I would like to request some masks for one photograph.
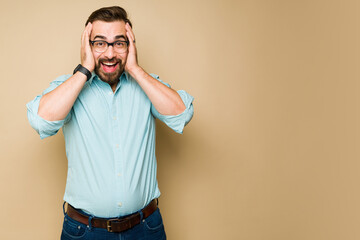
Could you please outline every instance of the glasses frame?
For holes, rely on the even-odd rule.
[[[128,49],[129,43],[129,42],[127,39],[126,41],[122,40],[118,40],[111,43],[108,42],[104,40],[93,40],[95,41],[90,40],[89,41],[92,45],[93,47],[94,45],[94,43],[99,42],[105,42],[107,44],[106,49],[102,52],[98,52],[100,53],[106,52],[110,45],[111,46],[113,47],[115,52],[117,52],[116,50],[115,49],[114,44],[118,42],[126,43]],[[122,52],[118,52],[119,53],[124,53]],[[99,51],[95,51],[97,52]],[[127,51],[123,51],[125,52]]]

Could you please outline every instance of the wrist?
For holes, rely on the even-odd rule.
[[[78,72],[80,72],[86,76],[87,80],[88,81],[91,77],[92,75],[89,69],[85,67],[81,64],[80,64],[74,69],[73,74],[74,74]]]
[[[136,66],[128,68],[127,71],[132,77],[136,79],[136,75],[137,76],[145,71],[139,66],[137,64]]]
[[[86,64],[81,63],[81,65],[85,68],[90,72],[93,72],[94,71],[94,67],[92,65]]]

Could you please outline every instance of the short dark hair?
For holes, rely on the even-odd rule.
[[[92,23],[97,20],[108,22],[119,21],[124,21],[125,23],[129,23],[132,28],[132,24],[130,20],[128,19],[128,15],[126,11],[122,8],[118,6],[113,6],[111,7],[107,7],[101,8],[95,11],[90,15],[85,24],[85,27],[89,22]]]

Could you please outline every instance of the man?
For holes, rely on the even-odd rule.
[[[193,114],[192,97],[184,91],[175,91],[161,81],[157,75],[149,75],[138,65],[134,33],[126,11],[119,7],[106,7],[93,12],[87,20],[81,43],[81,65],[75,68],[73,75],[65,75],[58,78],[43,93],[27,104],[29,122],[42,138],[54,135],[62,127],[65,139],[68,162],[68,173],[64,199],[67,204],[61,239],[166,239],[165,233],[157,203],[157,199],[160,195],[156,178],[155,137],[155,118],[160,119],[176,132],[182,133],[184,127],[191,119]]]

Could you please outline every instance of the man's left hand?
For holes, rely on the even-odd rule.
[[[128,50],[128,54],[126,63],[125,68],[126,71],[130,73],[138,68],[139,68],[139,66],[137,60],[137,53],[135,43],[135,37],[130,25],[128,24],[130,23],[126,23],[125,28],[126,30],[126,34],[128,38],[129,43]]]

